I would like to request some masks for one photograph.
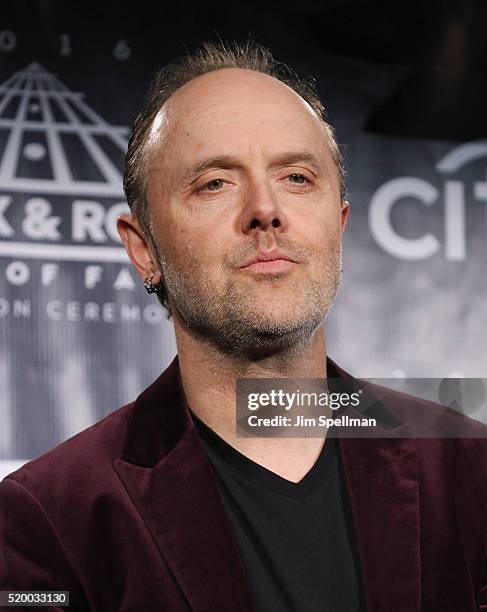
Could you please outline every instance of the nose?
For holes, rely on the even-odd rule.
[[[254,216],[250,224],[250,229],[254,229],[257,227],[261,227],[264,229],[270,224]],[[281,222],[278,216],[277,216],[272,219],[270,225],[275,228],[280,227],[281,223]]]
[[[259,230],[266,231],[270,228],[277,229],[282,232],[287,228],[287,219],[284,212],[277,199],[278,196],[261,180],[258,184],[256,181],[253,185],[249,185],[245,204],[242,215],[242,231],[247,234],[255,232]]]

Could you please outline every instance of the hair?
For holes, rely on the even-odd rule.
[[[205,74],[222,69],[236,68],[256,71],[275,78],[290,87],[310,105],[322,123],[328,136],[330,148],[337,169],[341,201],[345,199],[346,193],[343,158],[332,127],[327,123],[325,110],[316,90],[314,78],[301,78],[287,65],[276,60],[268,49],[252,41],[242,44],[235,43],[231,44],[206,42],[194,52],[166,65],[159,70],[153,80],[146,98],[146,104],[134,122],[125,159],[125,168],[123,180],[123,188],[133,217],[138,221],[154,249],[158,252],[157,243],[153,234],[150,211],[146,191],[151,150],[150,135],[153,122],[163,104],[180,88],[194,79]],[[171,315],[165,288],[162,284],[157,293],[158,299]]]

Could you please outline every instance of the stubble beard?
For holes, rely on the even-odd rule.
[[[186,327],[203,341],[211,345],[223,354],[234,357],[260,358],[280,353],[287,356],[294,354],[309,343],[316,329],[323,323],[331,309],[341,281],[342,259],[342,247],[339,239],[324,259],[315,278],[306,277],[306,282],[293,284],[291,290],[286,292],[286,299],[294,303],[294,307],[288,310],[286,316],[279,318],[273,317],[271,308],[264,312],[255,295],[258,282],[272,283],[277,282],[286,274],[268,275],[255,282],[255,292],[249,289],[249,283],[239,282],[235,275],[222,285],[217,286],[209,281],[208,276],[199,261],[193,260],[189,266],[182,267],[175,261],[170,261],[162,255],[160,247],[156,244],[160,268],[163,272],[166,290],[171,299],[171,310],[176,308]]]

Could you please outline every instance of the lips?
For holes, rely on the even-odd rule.
[[[265,252],[260,252],[246,261],[240,268],[245,268],[256,264],[268,262],[281,261],[285,261],[293,263],[297,263],[280,250],[276,249],[271,251]]]

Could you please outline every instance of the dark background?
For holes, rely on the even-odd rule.
[[[89,96],[124,79],[130,82],[130,90],[118,100],[115,109],[109,97],[101,100],[99,110],[102,115],[110,111],[113,122],[124,121],[140,107],[147,84],[157,68],[168,60],[196,47],[204,40],[244,41],[249,37],[269,47],[279,60],[290,63],[300,72],[316,74],[317,62],[322,72],[321,59],[330,54],[372,62],[385,67],[400,68],[402,75],[393,91],[387,92],[366,119],[365,128],[375,133],[460,141],[485,137],[487,90],[485,76],[487,65],[487,3],[480,1],[440,0],[397,2],[362,0],[314,0],[270,2],[143,2],[97,2],[29,1],[2,1],[0,8],[1,28],[19,33],[15,61],[19,68],[28,63],[34,52],[40,63],[47,62],[53,72],[63,72],[75,65],[71,88],[82,87]],[[130,60],[116,64],[111,54],[114,44],[124,38],[133,51]],[[69,31],[72,55],[59,56],[60,35]],[[319,82],[317,86],[326,99],[330,92],[323,92]]]

